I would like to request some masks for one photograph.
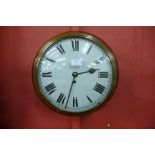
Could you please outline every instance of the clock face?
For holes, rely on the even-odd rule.
[[[110,49],[100,40],[90,34],[78,32],[72,32],[68,33],[65,33],[58,36],[47,42],[42,48],[36,58],[34,63],[33,76],[33,80],[38,92],[43,100],[54,109],[59,111],[65,113],[79,114],[87,112],[97,108],[104,104],[110,97],[116,85],[117,79],[117,66],[114,55],[112,54]]]

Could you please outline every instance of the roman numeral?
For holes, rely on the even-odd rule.
[[[90,54],[89,53],[92,47],[92,45],[91,45],[88,50],[86,54]]]
[[[78,101],[76,97],[73,97],[73,107],[78,107]]]
[[[97,60],[94,62],[97,64],[101,63]]]
[[[61,44],[60,44],[57,46],[56,47],[59,51],[61,54],[65,54],[65,52]]]
[[[53,62],[54,62],[56,61],[49,58],[46,58],[46,60]]]
[[[108,72],[98,72],[98,78],[108,78]]]
[[[50,94],[49,95],[53,93],[56,89],[56,87],[54,83],[52,83],[48,85],[45,87],[46,91]]]
[[[52,77],[52,72],[45,72],[47,73],[42,73],[42,77]]]
[[[92,104],[92,101],[88,95],[87,98]]]
[[[92,89],[94,90],[101,94],[102,94],[105,88],[105,87],[98,83],[96,83],[95,87]]]
[[[71,41],[72,45],[73,51],[79,51],[79,40],[73,40]]]
[[[58,98],[57,101],[59,103],[63,104],[65,100],[66,96],[65,95],[61,93]]]
[[[99,59],[95,60],[95,62],[96,64],[103,63],[103,60],[104,62],[106,57],[104,56],[100,57]]]

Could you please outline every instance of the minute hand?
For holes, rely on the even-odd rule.
[[[99,69],[90,68],[88,71],[78,73],[78,75],[81,74],[88,73],[92,74],[96,72],[94,71],[101,70]]]
[[[66,109],[69,99],[70,95],[74,82],[74,81],[76,77],[77,76],[74,76],[72,81],[71,85],[67,99],[65,107]]]

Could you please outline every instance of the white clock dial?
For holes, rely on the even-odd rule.
[[[91,110],[98,107],[106,101],[113,89],[112,88],[114,85],[114,81],[116,81],[116,76],[114,76],[114,67],[111,58],[112,55],[109,55],[106,48],[104,48],[92,40],[76,33],[71,33],[68,35],[63,35],[62,39],[61,36],[53,42],[48,42],[41,51],[41,55],[36,59],[35,70],[35,75],[37,88],[42,97],[50,105],[56,109],[63,112],[70,113],[83,113]]]

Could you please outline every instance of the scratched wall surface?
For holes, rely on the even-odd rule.
[[[0,87],[1,85],[0,94],[0,128],[155,128],[155,97],[154,93],[155,83],[155,64],[154,66],[155,58],[155,27],[0,27]],[[98,36],[106,42],[113,50],[115,55],[116,55],[119,67],[119,81],[115,93],[108,103],[103,107],[95,112],[85,116],[77,117],[66,116],[55,112],[44,105],[34,90],[32,82],[32,67],[33,61],[40,47],[50,38],[62,32],[70,30],[79,30],[89,32]]]

